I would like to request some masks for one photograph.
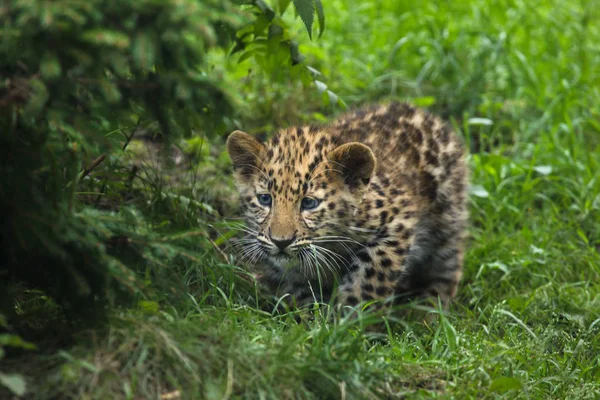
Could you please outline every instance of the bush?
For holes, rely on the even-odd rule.
[[[97,313],[87,311],[102,304],[108,293],[140,293],[145,289],[135,271],[147,271],[147,263],[157,261],[154,251],[165,252],[164,246],[152,247],[146,239],[155,233],[135,207],[119,208],[124,202],[117,200],[101,211],[94,210],[98,198],[110,190],[131,197],[133,174],[118,166],[120,157],[134,135],[140,133],[174,142],[182,136],[199,135],[214,137],[235,127],[236,101],[218,74],[213,73],[206,59],[212,48],[230,49],[235,41],[233,53],[245,51],[243,58],[265,56],[264,52],[279,49],[278,57],[267,57],[270,63],[295,68],[295,76],[307,83],[313,82],[308,68],[295,67],[303,61],[280,16],[291,2],[281,2],[277,12],[261,0],[241,4],[218,0],[143,0],[127,2],[93,0],[86,2],[15,0],[0,8],[0,16],[5,20],[0,51],[0,72],[5,78],[0,87],[0,175],[0,207],[5,213],[0,226],[2,276],[9,282],[23,281],[50,294],[69,310],[86,310],[85,315],[96,318]],[[321,3],[311,0],[294,2],[310,33],[315,12],[323,28]],[[14,308],[9,288],[1,288],[4,297],[2,312],[10,314]],[[112,167],[101,182],[94,177],[94,169],[104,162]]]

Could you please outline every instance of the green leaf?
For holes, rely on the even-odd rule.
[[[337,95],[333,92],[329,90],[326,90],[326,93],[329,101],[331,105],[334,105],[338,103],[339,99]]]
[[[238,59],[238,64],[241,63],[254,55],[257,52],[253,49],[252,49],[243,53]]]
[[[119,89],[116,84],[108,80],[103,80],[100,85],[102,92],[107,102],[112,104],[117,103],[121,100],[121,93]]]
[[[322,75],[321,72],[314,68],[310,66],[306,66],[307,71],[310,73],[313,78],[315,78],[321,75]]]
[[[150,314],[154,314],[158,313],[159,309],[159,304],[155,301],[149,301],[143,300],[138,302],[138,304],[142,310]]]
[[[298,14],[304,23],[306,27],[309,36],[312,40],[312,26],[314,21],[315,5],[314,0],[293,0],[294,5]]]
[[[480,125],[489,126],[493,125],[493,121],[487,118],[471,118],[467,121],[468,125]]]
[[[31,117],[37,116],[43,109],[47,102],[49,98],[48,90],[46,86],[41,80],[34,79],[29,82],[29,86],[31,91],[29,101],[26,106],[24,110],[25,114]]]
[[[276,23],[272,23],[269,27],[268,32],[268,39],[271,39],[282,36],[284,32],[284,30],[281,26]]]
[[[471,185],[469,188],[470,195],[471,194],[477,197],[484,198],[488,198],[489,196],[489,192],[481,185]]]
[[[321,37],[325,29],[325,17],[321,0],[315,0],[316,10],[319,26],[319,38]]]
[[[150,34],[146,32],[139,32],[136,37],[133,44],[133,58],[137,66],[143,69],[148,69],[154,65],[156,54],[154,43]]]
[[[29,349],[35,349],[35,345],[22,339],[19,335],[5,334],[0,334],[0,346],[8,346],[16,348]]]
[[[390,53],[389,60],[390,64],[393,61],[396,55],[400,50],[409,40],[409,38],[405,36],[398,40],[395,44]]]
[[[5,387],[9,389],[14,395],[19,396],[23,396],[26,392],[26,382],[22,375],[16,374],[8,374],[0,373],[0,384]]]
[[[327,85],[323,82],[318,80],[314,80],[314,82],[319,93],[322,94],[327,90]]]
[[[278,9],[280,13],[281,14],[283,14],[285,12],[291,1],[292,0],[278,0]]]
[[[114,52],[109,56],[109,61],[113,70],[117,72],[121,76],[125,76],[129,75],[130,71],[129,64],[129,60],[126,56],[121,53]]]
[[[493,380],[490,386],[490,390],[494,392],[507,392],[507,391],[520,389],[523,387],[523,383],[519,379],[515,378],[507,377],[500,377]]]
[[[58,57],[53,53],[47,51],[42,58],[40,65],[40,72],[42,77],[46,79],[53,79],[59,77],[61,74],[61,66]]]
[[[533,169],[537,172],[542,175],[548,175],[552,173],[552,166],[546,165],[541,165],[539,166],[534,166]]]
[[[433,105],[436,101],[435,97],[431,96],[423,96],[425,97],[420,97],[412,99],[411,102],[415,105],[421,107],[429,107]]]
[[[103,45],[117,48],[122,50],[128,48],[130,44],[130,40],[128,36],[121,32],[97,29],[84,32],[81,37],[83,41],[93,44],[99,45]]]
[[[270,22],[275,16],[275,13],[273,9],[266,3],[262,0],[256,0],[256,5],[263,13],[267,18]]]
[[[305,57],[299,52],[299,50],[298,43],[294,41],[290,41],[289,45],[291,58],[292,62],[292,65],[296,65],[302,63]]]

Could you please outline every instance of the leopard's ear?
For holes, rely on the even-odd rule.
[[[257,169],[260,161],[265,155],[265,146],[263,144],[247,133],[237,130],[229,135],[226,145],[228,153],[232,161],[234,169],[240,177],[246,177],[251,176],[257,173]]]
[[[363,188],[367,186],[375,170],[376,164],[376,159],[371,149],[366,145],[356,142],[350,142],[342,145],[330,152],[327,156],[328,161],[333,164],[332,169],[338,170],[342,174],[345,184],[353,191]]]

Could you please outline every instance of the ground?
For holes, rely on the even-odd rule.
[[[331,90],[350,106],[392,98],[413,101],[447,117],[469,145],[472,174],[470,238],[463,281],[450,311],[434,325],[391,320],[386,334],[370,334],[364,329],[374,317],[329,322],[324,314],[299,322],[294,313],[273,315],[256,295],[249,276],[233,264],[221,235],[231,234],[224,222],[212,213],[226,199],[228,175],[223,171],[216,197],[204,179],[197,207],[209,207],[210,218],[188,219],[193,202],[171,204],[172,217],[165,218],[165,208],[146,213],[141,227],[156,230],[156,245],[164,244],[164,257],[172,256],[165,294],[139,301],[136,307],[114,306],[107,326],[64,337],[60,319],[47,311],[49,304],[20,304],[31,312],[31,331],[57,332],[50,345],[44,340],[28,356],[7,361],[7,369],[28,376],[29,398],[191,398],[508,398],[596,399],[600,396],[600,179],[599,6],[593,2],[483,0],[409,3],[392,0],[336,0],[324,3],[327,26],[322,39],[302,42],[300,47]],[[294,100],[312,97],[280,77],[262,77],[276,97],[244,96],[281,116],[289,114],[306,120],[333,116],[342,110],[321,108],[318,103],[297,104]],[[214,54],[215,67],[228,74],[236,90],[259,92],[260,81],[239,79],[252,63],[223,62],[223,54]],[[213,177],[226,169],[222,142],[211,143]],[[190,238],[183,246],[165,247],[176,238],[161,231],[163,222]],[[284,117],[264,124],[284,125]],[[203,176],[200,162],[197,176]]]

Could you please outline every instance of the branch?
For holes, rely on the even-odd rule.
[[[106,153],[101,155],[92,162],[89,167],[83,169],[80,173],[78,178],[78,182],[84,178],[91,172],[106,159],[107,155]]]
[[[104,153],[94,160],[88,167],[83,169],[78,176],[77,181],[78,182],[85,178],[87,176],[106,159],[108,155]],[[126,137],[126,141],[122,147],[122,150],[125,150],[133,138],[140,123],[139,118],[135,127],[130,135]],[[66,185],[67,188],[72,185],[72,181]]]

